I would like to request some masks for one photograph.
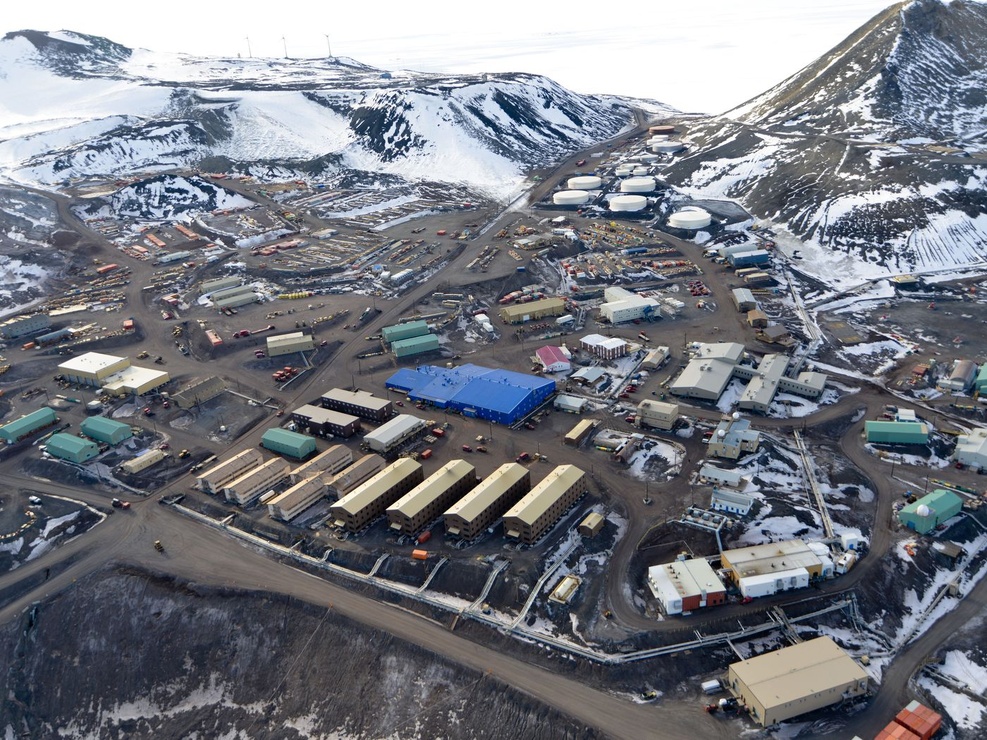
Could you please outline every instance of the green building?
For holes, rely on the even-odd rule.
[[[925,534],[933,530],[940,524],[959,513],[962,508],[962,500],[960,496],[950,491],[942,489],[937,489],[899,511],[898,518],[902,525],[921,534]]]
[[[424,335],[395,341],[391,344],[391,348],[397,358],[401,358],[418,355],[437,350],[439,349],[439,339],[434,335]]]
[[[974,382],[976,391],[981,395],[987,394],[987,362],[981,366]]]
[[[83,463],[96,457],[99,453],[99,447],[95,442],[73,435],[65,433],[56,433],[49,438],[46,448],[47,453],[52,456],[79,464]]]
[[[874,420],[865,422],[866,439],[868,443],[903,444],[927,444],[929,436],[929,429],[925,423],[914,422],[882,421]]]
[[[97,441],[112,445],[117,445],[133,436],[131,426],[102,416],[96,416],[85,419],[79,427],[83,435]]]
[[[0,436],[7,444],[12,444],[40,430],[53,425],[57,422],[57,416],[52,409],[45,407],[24,416],[0,427]]]
[[[273,452],[295,459],[302,460],[316,452],[316,440],[312,437],[278,428],[273,428],[266,431],[262,437],[261,446]]]
[[[381,335],[384,341],[389,344],[402,340],[429,334],[429,329],[425,320],[417,320],[401,324],[385,327],[381,331]]]

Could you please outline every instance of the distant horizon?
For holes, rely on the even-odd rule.
[[[20,4],[5,11],[1,33],[29,30],[53,32],[61,30],[100,36],[129,47],[159,52],[226,58],[285,58],[285,48],[292,59],[344,56],[381,69],[445,73],[531,73],[545,76],[581,94],[620,95],[656,100],[685,112],[721,113],[771,88],[833,47],[891,3],[886,0],[838,0],[805,5],[784,0],[697,0],[687,6],[674,4],[624,13],[618,7],[592,13],[535,7],[513,0],[499,2],[497,15],[474,26],[460,16],[414,10],[395,0],[379,1],[371,23],[350,7],[313,13],[308,5],[292,0],[278,4],[275,15],[268,3],[241,3],[235,16],[210,6],[177,0],[149,26],[133,22],[133,5],[111,0],[101,3],[99,14],[78,3],[59,0],[32,6]]]

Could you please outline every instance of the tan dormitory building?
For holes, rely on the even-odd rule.
[[[267,503],[270,517],[290,522],[304,511],[319,501],[326,494],[326,487],[324,479],[320,472],[313,471]]]
[[[443,466],[421,483],[386,509],[390,528],[410,536],[415,535],[439,517],[452,504],[477,485],[478,481],[475,468],[464,460],[452,460]]]
[[[249,470],[258,466],[263,462],[263,455],[258,449],[249,448],[214,466],[196,478],[196,485],[201,491],[212,494],[220,494],[225,485]]]
[[[865,694],[868,689],[868,675],[861,666],[828,636],[823,636],[730,665],[728,671],[728,689],[747,709],[754,720],[765,727]]]
[[[573,465],[558,465],[549,475],[533,487],[524,497],[508,510],[504,516],[504,527],[507,537],[518,540],[525,544],[532,545],[553,525],[561,518],[564,513],[586,493],[586,477],[584,471]]]
[[[331,510],[335,525],[351,532],[359,532],[376,519],[385,513],[386,508],[424,480],[423,468],[419,463],[408,458],[402,458],[388,466],[374,476],[332,505]]]
[[[354,490],[360,485],[381,471],[386,466],[386,461],[381,456],[371,453],[362,457],[336,474],[325,478],[329,494],[341,499]]]
[[[223,489],[225,498],[242,506],[250,504],[263,493],[277,485],[287,478],[290,471],[290,464],[281,457],[272,459],[249,471],[228,483]]]
[[[314,473],[336,474],[353,463],[353,455],[350,449],[342,445],[334,445],[307,462],[293,469],[290,474],[292,484]]]
[[[527,493],[531,487],[529,470],[518,463],[507,463],[501,466],[446,511],[443,516],[447,535],[471,541],[492,524]]]

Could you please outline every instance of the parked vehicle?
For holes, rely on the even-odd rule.
[[[469,445],[462,445],[462,451],[469,453],[473,453],[473,448]]]
[[[525,462],[530,460],[532,458],[528,452],[521,452],[516,458],[516,462],[519,463]]]

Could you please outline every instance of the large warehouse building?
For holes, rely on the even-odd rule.
[[[558,466],[526,494],[504,514],[504,526],[506,536],[531,546],[553,525],[586,493],[586,477],[584,471],[573,465],[567,464]]]
[[[378,398],[365,391],[350,391],[338,388],[334,388],[321,397],[322,407],[353,415],[376,422],[384,422],[393,415],[393,406],[390,400]]]
[[[415,535],[438,518],[449,506],[463,496],[477,484],[477,476],[474,467],[463,460],[452,460],[438,470],[392,505],[386,511],[390,528],[410,536]]]
[[[79,427],[83,435],[96,441],[116,446],[134,435],[130,425],[100,416],[96,416],[84,419]]]
[[[386,387],[406,393],[411,400],[423,402],[439,408],[446,408],[457,411],[468,417],[475,417],[507,425],[512,424],[533,411],[555,393],[555,381],[521,373],[468,364],[452,368],[429,366],[399,370],[386,381]]]
[[[491,525],[530,490],[530,470],[517,463],[507,463],[497,469],[444,513],[444,521],[447,534],[469,541],[475,538]]]
[[[932,531],[937,527],[960,512],[962,508],[963,500],[959,495],[944,489],[937,489],[898,511],[899,522],[905,527],[921,534],[925,534]]]
[[[704,557],[652,566],[648,570],[648,586],[667,615],[675,615],[710,606],[720,605],[726,602],[726,588],[708,561]]]
[[[408,458],[402,458],[388,466],[332,505],[331,510],[335,525],[350,532],[359,532],[384,513],[387,508],[424,480],[422,465]]]
[[[278,428],[271,428],[264,432],[261,439],[261,446],[273,452],[298,460],[302,460],[316,452],[316,440],[309,436]]]
[[[416,337],[424,336],[429,334],[429,328],[427,322],[423,320],[416,320],[400,324],[384,327],[381,331],[381,335],[384,342],[390,345],[394,342]]]
[[[112,395],[143,395],[157,389],[171,380],[168,372],[133,366],[129,358],[90,352],[78,356],[58,365],[59,371],[68,382],[102,388]]]
[[[202,474],[196,477],[196,486],[202,491],[212,494],[217,494],[221,492],[225,485],[249,470],[258,466],[263,462],[263,454],[257,449],[246,449],[230,458],[217,464]]]
[[[605,289],[604,294],[605,302],[599,306],[601,317],[612,324],[617,324],[635,320],[656,318],[660,317],[660,305],[658,301],[649,297],[644,297],[620,287],[611,286]]]
[[[75,463],[81,464],[96,457],[99,453],[98,445],[90,440],[66,433],[56,433],[49,438],[46,444],[46,451],[49,455]]]
[[[752,718],[762,726],[767,727],[818,709],[837,704],[844,700],[864,695],[868,688],[868,676],[862,667],[829,637],[824,636],[732,664],[728,668],[728,688],[748,710]]]
[[[13,444],[41,430],[54,425],[58,420],[54,410],[44,407],[0,427],[0,438],[8,444]]]
[[[20,316],[9,319],[0,324],[0,335],[5,339],[12,340],[50,330],[52,324],[50,316],[46,314],[37,314],[30,316]]]
[[[561,298],[548,298],[527,303],[501,307],[499,314],[502,320],[509,324],[518,324],[537,320],[545,317],[560,316],[565,313],[565,301]]]

